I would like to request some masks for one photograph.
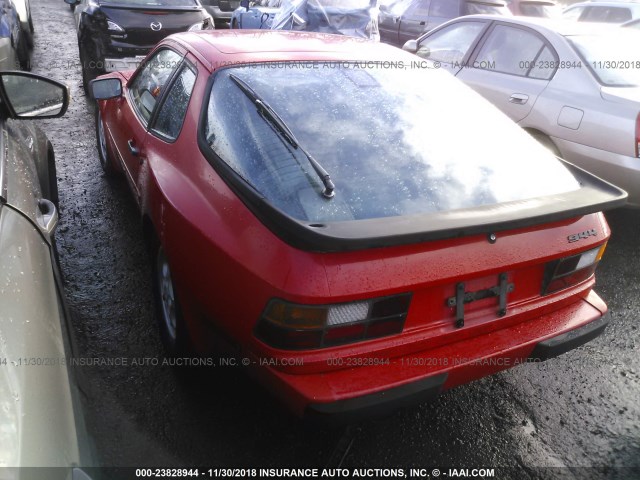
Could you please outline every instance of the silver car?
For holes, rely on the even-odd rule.
[[[58,220],[56,174],[52,146],[38,127],[9,119],[52,118],[64,114],[68,104],[68,91],[65,86],[36,75],[16,72],[0,72],[0,380],[0,467],[67,467],[63,469],[49,471],[49,478],[68,478],[70,467],[76,467],[87,461],[82,452],[86,444],[83,423],[73,379],[67,367],[73,355],[69,319],[65,308],[53,241],[53,234]],[[13,479],[32,478],[28,470],[1,469],[0,477]]]
[[[583,2],[572,5],[563,11],[562,15],[564,19],[585,22],[596,22],[620,24],[635,19],[640,18],[640,3],[615,1],[595,1],[593,2]]]
[[[627,190],[629,206],[640,207],[640,53],[637,48],[640,38],[638,32],[613,26],[521,17],[471,16],[452,21],[414,41],[407,42],[403,48],[429,60],[431,64],[448,70],[485,97],[559,156]]]

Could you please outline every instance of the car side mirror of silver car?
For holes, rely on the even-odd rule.
[[[70,5],[76,5],[80,3],[80,0],[64,0],[64,2]]]
[[[413,39],[408,41],[403,45],[402,49],[411,53],[416,53],[418,49],[418,45],[417,40]]]
[[[90,82],[90,88],[92,95],[95,100],[105,100],[121,96],[122,92],[122,85],[120,79],[116,78],[107,78],[103,79],[95,79]]]
[[[6,105],[9,118],[20,119],[47,118],[54,118],[62,116],[66,112],[69,102],[69,90],[66,85],[43,76],[26,72],[9,71],[11,72],[0,72],[0,94],[2,103]]]

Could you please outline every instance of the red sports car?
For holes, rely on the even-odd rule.
[[[452,76],[393,47],[344,37],[307,33],[220,31],[177,34],[162,41],[136,71],[107,74],[92,83],[92,92],[98,103],[96,127],[100,160],[105,172],[123,172],[139,205],[144,232],[153,255],[160,330],[168,351],[176,356],[188,350],[210,355],[228,346],[256,377],[298,414],[353,418],[432,397],[444,390],[532,359],[540,360],[555,356],[596,337],[606,326],[606,306],[594,291],[594,272],[611,234],[601,210],[624,204],[626,193],[571,165],[558,160],[499,111]]]

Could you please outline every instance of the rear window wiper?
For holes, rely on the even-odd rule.
[[[324,186],[322,194],[325,198],[332,198],[335,194],[335,186],[328,172],[322,167],[318,161],[314,158],[303,148],[295,137],[293,133],[284,121],[253,89],[237,76],[230,74],[229,77],[240,89],[255,105],[260,115],[274,127],[280,134],[293,148],[301,151],[306,157],[316,173],[321,180]]]

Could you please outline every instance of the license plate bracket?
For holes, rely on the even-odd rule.
[[[456,328],[460,328],[464,326],[465,322],[464,309],[465,304],[488,298],[498,297],[499,308],[496,314],[501,317],[507,314],[507,295],[514,291],[515,287],[514,283],[508,282],[508,277],[506,273],[501,273],[498,277],[498,285],[487,289],[470,292],[465,291],[465,282],[460,282],[456,284],[456,295],[448,298],[446,302],[448,307],[455,307],[456,311],[456,319],[455,324]]]

